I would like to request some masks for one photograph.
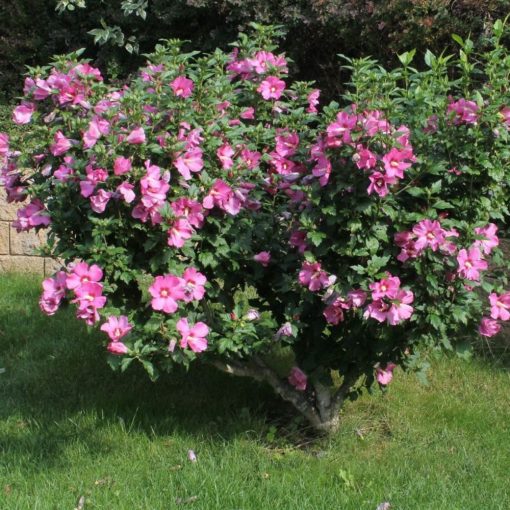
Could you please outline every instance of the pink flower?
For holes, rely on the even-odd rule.
[[[65,137],[61,130],[57,132],[54,137],[54,141],[55,143],[50,146],[50,152],[55,156],[59,156],[65,153],[72,147],[72,143],[69,139]]]
[[[116,190],[116,192],[120,194],[125,202],[129,204],[135,200],[136,196],[133,190],[134,186],[128,182],[124,182],[118,186]]]
[[[203,151],[199,148],[193,148],[180,156],[174,161],[174,165],[185,180],[190,180],[192,177],[190,172],[200,172],[204,166],[203,159]]]
[[[76,317],[79,319],[84,320],[87,325],[92,326],[99,321],[100,317],[96,307],[91,306],[87,306],[86,302],[82,302],[79,306],[76,312]],[[77,302],[76,300],[72,302]]]
[[[479,247],[473,246],[467,250],[465,249],[460,250],[457,256],[457,260],[459,265],[457,272],[465,279],[473,281],[478,281],[480,278],[480,271],[486,270],[488,266],[487,262],[483,260]]]
[[[102,308],[106,302],[106,297],[102,296],[103,285],[96,282],[87,282],[76,288],[74,290],[76,298],[72,303],[78,303],[80,309],[92,308],[95,310]]]
[[[50,316],[54,315],[58,311],[61,301],[62,300],[55,295],[43,293],[40,298],[39,302],[39,306],[42,312],[47,315]]]
[[[48,81],[38,78],[37,78],[34,83],[35,88],[34,93],[34,98],[37,102],[45,99],[53,92],[51,86],[46,82]]]
[[[503,122],[506,126],[508,129],[510,126],[510,109],[507,105],[500,110],[499,114]]]
[[[150,160],[145,161],[146,175],[140,181],[140,185],[142,196],[141,201],[135,207],[132,212],[133,218],[139,218],[142,222],[146,222],[150,218],[153,225],[160,224],[163,220],[160,211],[161,207],[165,204],[166,199],[166,195],[170,187],[168,183],[170,176],[168,171],[161,174],[161,170],[158,166],[151,164]]]
[[[229,143],[224,143],[216,152],[218,158],[219,158],[221,165],[223,169],[227,170],[233,167],[234,163],[231,157],[234,155],[234,151]]]
[[[95,184],[89,180],[85,180],[80,182],[80,194],[85,198],[87,198],[91,196],[94,192],[95,188]]]
[[[405,320],[410,318],[414,309],[410,305],[414,300],[414,295],[412,291],[408,290],[400,289],[393,300],[390,308],[387,313],[387,323],[390,325],[396,325]]]
[[[386,297],[390,299],[395,299],[397,295],[401,283],[399,277],[395,276],[391,276],[388,272],[388,277],[377,282],[372,283],[368,286],[372,291],[372,299],[377,300]]]
[[[209,328],[204,322],[198,322],[190,328],[188,322],[187,318],[182,318],[177,321],[176,328],[177,330],[182,336],[180,343],[181,348],[185,348],[189,347],[193,352],[202,352],[206,350],[208,344],[206,336],[209,334]]]
[[[189,223],[191,225],[197,228],[202,228],[204,221],[204,211],[202,206],[199,202],[183,197],[182,197],[173,202],[170,204],[176,217],[184,217]]]
[[[179,76],[173,80],[170,84],[175,96],[185,98],[191,97],[194,87],[194,82],[184,76]]]
[[[11,224],[18,232],[30,230],[32,228],[41,226],[42,227],[48,226],[51,222],[51,218],[45,213],[47,212],[42,202],[38,199],[34,199],[28,205],[17,210],[17,219]]]
[[[416,250],[421,251],[427,247],[429,247],[435,252],[445,240],[445,231],[441,226],[439,222],[435,220],[433,221],[427,219],[421,221],[416,225],[414,226],[412,231],[417,237],[414,246]]]
[[[196,455],[194,451],[190,449],[188,452],[187,457],[188,455],[188,460],[191,462],[197,462],[197,459]]]
[[[386,173],[387,177],[391,177],[404,178],[404,171],[410,167],[411,163],[405,161],[411,158],[412,154],[409,150],[400,150],[393,147],[382,159]]]
[[[305,373],[297,367],[292,367],[290,374],[288,377],[288,382],[293,386],[299,391],[305,391],[307,386],[307,377]]]
[[[193,228],[191,226],[187,220],[183,218],[179,218],[172,223],[172,225],[167,232],[168,236],[168,241],[167,239],[168,246],[172,246],[178,248],[182,248],[187,240],[191,238],[194,232]]]
[[[66,290],[66,282],[67,276],[65,272],[59,271],[54,277],[46,279],[42,282],[43,290],[39,303],[41,310],[46,314],[51,316],[56,313],[63,298],[64,298]]]
[[[42,284],[43,288],[45,294],[49,295],[50,294],[57,297],[61,299],[65,296],[66,288],[67,274],[63,271],[58,271],[54,277],[45,279]]]
[[[66,280],[67,289],[74,290],[87,283],[92,282],[99,282],[103,277],[103,272],[99,266],[95,264],[90,266],[85,262],[81,262],[74,264],[72,271],[68,276]]]
[[[376,171],[369,176],[370,184],[367,190],[368,194],[377,193],[381,197],[386,196],[389,192],[388,184],[389,185],[396,183],[396,179],[394,178]]]
[[[301,269],[299,273],[299,280],[300,284],[309,288],[309,290],[314,292],[319,290],[329,285],[329,278],[326,272],[321,269],[321,264],[317,262],[313,263],[308,262],[304,262]]]
[[[255,309],[249,309],[244,317],[245,320],[250,321],[254,321],[259,319],[260,317],[260,313]]]
[[[247,107],[249,108],[245,108],[240,114],[240,118],[247,120],[252,120],[256,117],[254,115],[255,111],[253,107]]]
[[[497,235],[497,231],[498,229],[496,225],[491,223],[484,227],[478,227],[474,229],[476,235],[482,237],[482,239],[476,240],[473,245],[482,250],[485,255],[491,254],[493,248],[497,247],[499,244],[499,239]]]
[[[292,336],[292,326],[290,322],[286,322],[281,326],[275,334],[274,336],[274,340],[278,340],[283,336],[287,337]]]
[[[274,76],[270,76],[263,80],[257,90],[262,96],[266,100],[273,99],[278,100],[282,95],[285,89],[286,85],[284,81]]]
[[[255,54],[255,58],[247,59],[257,74],[263,74],[269,71],[269,67],[274,67],[284,72],[288,71],[287,70],[287,62],[283,56],[277,56],[270,52],[266,51],[259,51]]]
[[[366,292],[362,290],[352,290],[348,292],[348,299],[351,304],[352,308],[358,308],[364,305],[365,301],[366,303],[367,296]]]
[[[204,297],[205,293],[204,285],[206,284],[207,280],[205,276],[194,268],[190,267],[185,270],[182,277],[184,282],[183,288],[184,290],[184,296],[183,301],[190,302],[194,300],[200,300]]]
[[[102,135],[108,134],[110,126],[107,120],[96,117],[90,121],[88,129],[83,134],[84,149],[88,149],[94,146]]]
[[[108,344],[107,349],[110,353],[116,355],[120,355],[127,354],[128,350],[127,346],[123,343],[118,341],[113,341]]]
[[[15,124],[21,125],[28,124],[31,120],[33,114],[36,108],[34,103],[23,103],[15,108],[13,112],[12,119]]]
[[[305,231],[294,230],[291,234],[289,241],[289,244],[294,247],[297,248],[299,253],[304,253],[308,247],[306,240],[307,239],[307,235]]]
[[[276,136],[276,146],[275,150],[277,154],[283,157],[289,157],[295,154],[298,148],[299,144],[299,135],[295,132],[286,132],[284,131]]]
[[[74,170],[70,167],[65,165],[65,164],[61,164],[53,174],[55,179],[61,182],[66,182],[70,179],[73,174],[74,176]]]
[[[337,325],[344,320],[344,315],[342,307],[333,304],[327,306],[324,310],[323,315],[329,324]]]
[[[104,212],[109,201],[113,193],[100,189],[97,194],[90,197],[91,208],[94,212],[98,213],[102,213]]]
[[[339,147],[345,144],[350,144],[352,141],[351,133],[356,127],[358,120],[357,115],[352,115],[347,112],[342,111],[337,114],[336,121],[328,125],[326,130],[327,136],[326,143],[327,147]]]
[[[377,162],[376,155],[366,148],[361,145],[357,145],[357,152],[354,154],[353,159],[359,169],[369,170],[375,167]]]
[[[253,260],[259,263],[264,267],[268,266],[271,259],[271,255],[270,252],[264,251],[262,251],[255,255],[254,254]]]
[[[462,98],[457,101],[452,101],[448,104],[447,111],[450,114],[452,114],[454,124],[458,125],[463,124],[476,124],[478,117],[479,108],[477,104],[473,101],[466,100]]]
[[[129,322],[127,317],[121,314],[118,318],[114,316],[110,316],[107,321],[100,328],[100,330],[106,332],[109,337],[113,342],[117,342],[129,333],[133,327]]]
[[[145,143],[146,139],[146,136],[143,128],[139,127],[132,130],[126,139],[126,142],[130,144],[141,144]]]
[[[381,323],[386,321],[388,317],[388,312],[391,306],[382,299],[378,299],[369,304],[366,309],[364,313],[364,318],[372,318],[376,320]]]
[[[253,169],[257,167],[259,163],[261,157],[261,153],[257,151],[251,151],[247,149],[243,149],[240,154],[241,158],[245,164],[248,169]]]
[[[388,121],[384,119],[384,114],[377,110],[373,111],[367,111],[363,112],[363,116],[361,119],[365,132],[367,136],[371,137],[375,136],[379,132],[390,134],[391,126]]]
[[[131,171],[132,166],[131,159],[120,156],[115,159],[114,164],[114,173],[117,177],[118,176],[122,175]]]
[[[295,163],[291,160],[281,156],[278,154],[274,152],[270,153],[271,157],[271,165],[273,165],[276,172],[281,175],[292,175],[294,171]]]
[[[162,311],[166,313],[174,313],[178,307],[177,301],[185,299],[186,295],[185,293],[182,279],[170,274],[162,276],[157,276],[148,290],[152,297],[151,305],[154,310],[158,311]]]
[[[501,325],[497,321],[487,317],[483,317],[478,330],[481,335],[488,337],[492,337],[498,334],[501,329]]]
[[[420,255],[421,251],[416,249],[415,245],[414,236],[412,232],[408,231],[404,231],[395,234],[394,238],[396,245],[402,248],[401,253],[397,257],[398,261],[404,262],[410,258],[415,258]]]
[[[391,381],[393,377],[393,371],[397,365],[393,363],[388,363],[384,369],[378,367],[376,370],[376,379],[379,384],[384,385],[388,385]]]
[[[237,215],[241,208],[241,201],[239,197],[235,195],[231,187],[222,180],[217,179],[214,183],[207,196],[203,200],[203,207],[206,209],[211,209],[216,206],[232,215]]]
[[[314,90],[308,94],[307,98],[308,104],[307,113],[317,113],[318,111],[316,107],[317,107],[319,103],[320,89],[316,89]]]
[[[506,321],[510,319],[510,291],[509,293],[505,293],[498,296],[496,293],[491,293],[489,296],[489,300],[491,308],[491,318]]]
[[[9,150],[9,137],[6,133],[0,132],[0,155],[5,156],[8,154]]]

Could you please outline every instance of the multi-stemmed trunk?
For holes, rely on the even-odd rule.
[[[212,360],[211,364],[224,372],[239,376],[249,377],[262,382],[267,382],[277,394],[290,403],[307,419],[312,427],[319,432],[326,433],[332,433],[338,429],[340,422],[339,412],[351,388],[356,381],[355,377],[345,377],[341,385],[337,388],[326,387],[317,381],[309,382],[306,391],[299,391],[286,380],[282,378],[259,357],[255,356],[249,362],[235,361]]]

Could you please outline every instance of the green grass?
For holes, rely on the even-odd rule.
[[[84,509],[157,510],[180,508],[211,510],[375,509],[383,501],[391,502],[393,510],[486,510],[510,508],[510,374],[478,361],[443,360],[433,363],[429,387],[420,386],[415,377],[398,372],[389,392],[365,397],[345,408],[342,429],[334,438],[318,439],[292,429],[294,421],[267,388],[245,380],[233,378],[203,367],[194,368],[188,376],[175,372],[152,384],[139,369],[116,375],[106,366],[101,334],[90,333],[73,319],[70,309],[47,319],[37,310],[38,282],[31,278],[0,275],[0,367],[7,369],[0,377],[0,509],[74,509],[80,496],[85,496]],[[192,463],[187,460],[188,448],[196,451],[198,462]]]

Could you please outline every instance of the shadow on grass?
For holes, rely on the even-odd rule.
[[[151,436],[164,436],[176,433],[206,439],[220,438],[226,441],[251,429],[255,434],[263,433],[265,420],[277,407],[281,411],[281,403],[268,388],[249,380],[228,376],[211,367],[198,365],[187,372],[180,368],[169,374],[165,374],[153,384],[141,367],[132,365],[125,374],[114,373],[106,363],[105,338],[102,333],[90,332],[74,318],[72,309],[62,310],[53,317],[46,317],[37,309],[38,286],[35,280],[12,276],[0,276],[0,366],[6,369],[0,376],[0,452],[30,457],[30,462],[39,462],[46,467],[58,461],[59,454],[69,442],[79,440],[90,453],[99,455],[109,448],[100,431],[105,427],[120,426],[123,431],[136,431]]]

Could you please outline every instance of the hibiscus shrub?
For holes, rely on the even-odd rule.
[[[465,65],[465,50],[458,59],[429,56],[430,71],[412,71],[407,53],[404,68],[389,74],[365,60],[352,62],[354,87],[345,108],[334,102],[319,109],[320,92],[305,82],[288,83],[286,58],[273,45],[276,29],[257,26],[251,37],[242,34],[229,55],[219,50],[211,54],[182,53],[179,40],[163,40],[134,80],[120,89],[105,83],[99,71],[75,54],[59,58],[52,67],[32,69],[25,81],[23,102],[12,112],[15,124],[27,124],[22,136],[0,134],[0,155],[4,161],[2,174],[9,200],[27,203],[18,212],[17,230],[49,228],[47,254],[63,261],[63,269],[44,281],[40,309],[52,316],[65,300],[73,304],[78,318],[103,330],[112,366],[125,370],[136,359],[154,377],[177,364],[208,363],[228,372],[268,382],[285,399],[293,403],[317,429],[334,430],[342,403],[373,384],[388,385],[395,367],[419,368],[421,352],[442,347],[464,352],[472,334],[493,335],[510,315],[510,293],[506,293],[498,233],[508,212],[507,92],[503,82],[510,61],[499,42],[505,27],[497,23],[491,53],[477,59],[485,74],[480,82],[479,68],[466,69],[462,79],[448,80],[448,65]],[[491,278],[485,277],[491,259],[494,267]]]

